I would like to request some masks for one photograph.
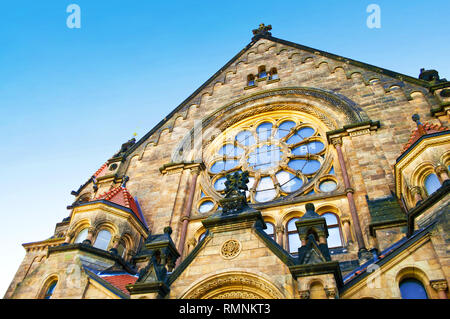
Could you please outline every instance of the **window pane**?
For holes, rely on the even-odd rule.
[[[250,131],[242,131],[236,135],[236,141],[240,143],[241,145],[246,146],[253,145],[255,142],[255,140],[253,136]]]
[[[203,241],[203,237],[204,239],[206,235],[206,232],[202,233],[199,237],[199,241],[198,239],[199,243],[202,239]]]
[[[266,122],[259,125],[256,130],[260,141],[264,141],[270,138],[272,129],[272,124],[268,122]]]
[[[56,286],[57,282],[58,281],[55,281],[51,283],[46,292],[44,296],[44,299],[51,299],[51,297]]]
[[[266,202],[271,200],[275,198],[276,194],[276,192],[274,189],[270,189],[272,190],[258,191],[256,192],[255,196],[255,200],[259,202]]]
[[[295,128],[295,122],[291,121],[285,121],[279,125],[277,132],[275,136],[278,138],[282,138],[286,136],[290,131],[294,126]]]
[[[415,279],[411,278],[403,280],[400,284],[400,290],[402,298],[403,299],[428,299],[426,291],[421,282]]]
[[[298,130],[297,134],[301,136],[304,139],[309,137],[313,135],[315,131],[313,128],[309,127],[305,127]]]
[[[326,220],[326,224],[329,225],[333,225],[338,224],[337,218],[334,214],[330,213],[326,213],[322,215]]]
[[[302,170],[302,173],[306,174],[310,174],[314,173],[319,169],[321,165],[319,161],[315,160],[309,160],[304,166]]]
[[[281,150],[278,146],[270,145],[263,145],[263,146],[256,148],[253,152],[249,154],[248,160],[249,166],[256,170],[262,170],[270,168],[277,165],[281,159],[282,154]]]
[[[292,253],[296,253],[298,252],[298,248],[301,246],[301,242],[298,234],[297,233],[293,233],[288,235],[289,245],[289,252]]]
[[[441,185],[438,178],[435,174],[430,174],[425,180],[425,187],[427,191],[428,195],[430,195],[440,188],[441,186]]]
[[[78,235],[75,241],[73,242],[76,243],[82,243],[87,237],[88,233],[88,229],[86,228],[87,229],[83,229]]]
[[[336,189],[337,185],[333,180],[327,180],[321,183],[320,182],[319,189],[323,192],[330,192]]]
[[[199,210],[200,213],[204,213],[208,212],[214,207],[214,203],[211,201],[206,201],[204,202],[200,205]]]
[[[219,154],[221,155],[232,156],[240,156],[243,152],[242,148],[234,146],[233,144],[226,144],[219,150]]]
[[[296,231],[297,229],[295,223],[295,222],[300,219],[298,218],[294,218],[290,220],[287,225],[287,230],[290,231]]]
[[[329,237],[327,239],[328,246],[329,248],[338,247],[342,246],[342,240],[341,242],[340,232],[338,227],[334,227],[332,228],[328,228]]]
[[[219,191],[221,191],[225,189],[225,187],[226,177],[222,177],[218,179],[217,179],[215,183],[214,184],[214,188]]]
[[[267,233],[265,234],[272,235],[274,234],[274,227],[272,223],[266,222],[266,224],[267,228],[264,231]]]
[[[98,234],[95,242],[93,246],[100,249],[106,250],[108,247],[111,237],[111,235],[109,231],[105,230],[101,230]]]
[[[238,161],[234,160],[228,160],[226,161],[218,161],[213,164],[211,168],[211,172],[216,173],[220,173],[218,172],[229,170],[237,166],[238,165]]]

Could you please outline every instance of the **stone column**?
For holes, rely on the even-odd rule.
[[[283,225],[278,225],[275,227],[276,235],[276,242],[282,247],[283,247],[283,243],[284,229]]]
[[[430,284],[433,289],[437,291],[440,299],[448,299],[447,297],[446,290],[449,288],[445,279],[441,279],[443,280],[436,280],[430,281]]]
[[[410,191],[414,199],[414,205],[417,205],[421,200],[422,202],[423,198],[421,194],[421,188],[418,186],[412,186],[411,188],[410,186]]]
[[[180,238],[178,246],[178,252],[180,253],[180,257],[177,261],[176,267],[181,261],[183,254],[184,247],[186,238],[187,229],[192,208],[193,201],[195,193],[197,180],[198,176],[200,172],[200,167],[196,167],[191,170],[192,174],[189,189],[189,193],[188,197],[183,213],[181,220],[182,220],[182,230],[181,228]]]
[[[366,249],[361,229],[359,220],[353,195],[354,190],[351,187],[344,158],[341,148],[342,141],[341,138],[332,139],[332,143],[335,147],[338,155],[338,159],[340,164],[344,181],[345,190],[347,194],[348,201],[355,231],[356,238],[358,245],[360,251],[366,251]]]
[[[95,229],[95,227],[92,227],[92,226],[88,228],[88,234],[86,238],[83,242],[83,244],[93,245],[91,244],[93,244],[93,240]]]
[[[65,242],[63,243],[68,244],[69,244],[72,239],[73,238],[75,233],[74,232],[72,229],[71,231],[70,231],[66,233]]]
[[[441,183],[442,184],[447,180],[449,179],[448,172],[446,168],[446,167],[441,164],[439,164],[435,167],[435,171],[437,175],[439,180]]]
[[[341,219],[346,239],[346,245],[353,243],[353,241],[350,226],[350,218],[348,217],[344,217],[342,218]]]

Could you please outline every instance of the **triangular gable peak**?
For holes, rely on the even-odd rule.
[[[145,221],[136,202],[132,196],[127,189],[127,188],[120,185],[104,193],[92,200],[92,201],[99,200],[106,200],[113,203],[126,207],[132,210],[136,217],[138,217],[141,222],[146,225]]]
[[[348,79],[351,79],[353,74],[358,73],[361,75],[365,83],[376,79],[380,81],[387,93],[394,86],[401,87],[407,96],[416,91],[427,94],[430,83],[426,81],[365,63],[316,49],[263,34],[264,35],[256,35],[249,44],[229,61],[167,116],[137,142],[127,150],[125,156],[129,155],[139,148],[142,144],[146,145],[150,143],[157,144],[161,133],[164,130],[172,131],[175,125],[175,121],[180,117],[187,119],[189,110],[193,105],[200,107],[203,96],[213,96],[215,88],[218,83],[223,84],[227,84],[227,77],[230,73],[236,75],[240,64],[249,64],[251,54],[259,54],[271,50],[277,55],[287,53],[288,59],[299,58],[304,63],[311,60],[317,68],[323,63],[327,63],[329,69],[332,73],[339,68],[343,69]],[[251,93],[243,92],[241,97]]]

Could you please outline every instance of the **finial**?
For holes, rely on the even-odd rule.
[[[93,188],[96,193],[98,189],[97,181],[95,175],[93,175],[92,178]]]
[[[257,29],[252,30],[254,36],[251,40],[255,40],[260,37],[265,36],[271,36],[271,33],[269,32],[272,28],[272,26],[270,25],[265,26],[264,23],[262,23],[258,26],[260,27]]]
[[[423,125],[420,121],[420,116],[418,114],[414,114],[412,115],[412,119],[415,123],[416,122],[419,134],[421,135],[425,135],[426,133],[425,129]]]
[[[129,177],[125,175],[124,175],[122,179],[122,183],[121,187],[125,188],[126,186],[127,181],[128,183]]]
[[[417,126],[421,125],[420,118],[421,117],[417,114],[413,114],[412,117],[412,119],[415,123],[416,121]]]
[[[135,131],[133,134],[134,139],[137,135],[138,135]]]
[[[305,206],[306,210],[309,211],[313,211],[313,212],[315,211],[315,207],[313,203],[307,203]]]
[[[165,233],[169,235],[169,237],[172,233],[172,228],[169,226],[168,226],[164,228],[163,231]]]

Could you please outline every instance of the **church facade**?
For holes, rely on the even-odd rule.
[[[82,185],[72,193],[76,199],[68,208],[70,215],[56,225],[54,234],[49,239],[23,244],[26,255],[3,298],[155,298],[178,299],[182,298],[309,299],[412,298],[447,299],[450,274],[449,248],[450,82],[440,78],[437,71],[422,69],[416,78],[273,37],[270,26],[260,25],[253,33],[252,41],[140,140],[129,140]]]

